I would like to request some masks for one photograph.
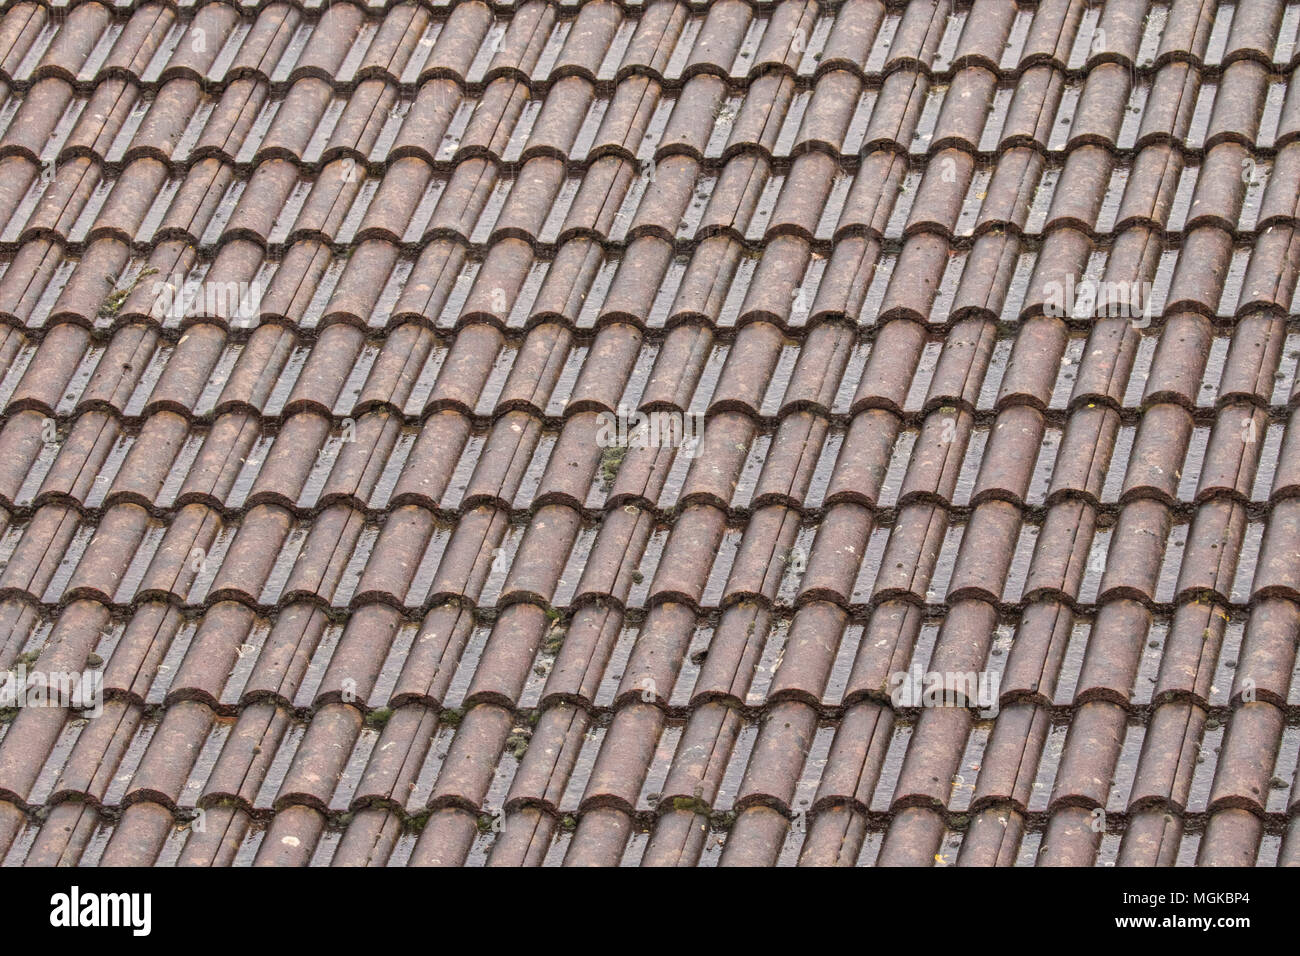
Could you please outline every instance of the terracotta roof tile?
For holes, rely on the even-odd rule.
[[[101,683],[100,708],[5,706],[0,731],[0,857],[26,864],[419,865],[1286,864],[1300,856],[1293,677],[1300,612],[1295,292],[1300,268],[1300,109],[1294,3],[877,0],[295,3],[13,3],[0,17],[0,661],[12,673],[88,672]]]

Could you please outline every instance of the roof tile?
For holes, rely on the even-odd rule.
[[[13,4],[0,21],[0,665],[103,671],[103,713],[20,706],[0,724],[0,850],[10,863],[289,865],[1288,863],[1296,854],[1294,747],[1285,746],[1299,613],[1292,303],[1300,260],[1294,64],[1281,0],[1231,10],[1196,2],[831,2],[425,4],[81,5],[54,18],[43,3]],[[906,682],[937,673],[938,707]]]

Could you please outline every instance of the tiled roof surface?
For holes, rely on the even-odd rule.
[[[103,675],[103,714],[19,705],[0,730],[0,851],[6,864],[1299,864],[1300,443],[1296,282],[1300,261],[1300,2],[943,0],[335,3],[11,3],[0,22],[0,667]],[[698,446],[603,448],[597,432],[618,408],[704,415]],[[890,696],[892,675],[911,670],[994,675],[1000,706],[916,706]],[[1050,308],[1065,278],[1153,289],[1149,318]]]

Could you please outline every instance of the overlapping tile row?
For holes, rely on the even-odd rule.
[[[1043,1],[516,3],[11,4],[0,19],[0,666],[103,674],[103,714],[18,706],[0,737],[0,845],[6,864],[1282,864],[1300,861],[1296,660],[1300,623],[1297,268],[1300,264],[1300,5],[1279,0]],[[996,674],[1000,706],[908,707],[890,700],[890,676],[913,668]],[[623,408],[704,415],[699,447],[601,447],[602,418]],[[1086,280],[1153,290],[1149,317],[1053,313],[1052,290]]]

